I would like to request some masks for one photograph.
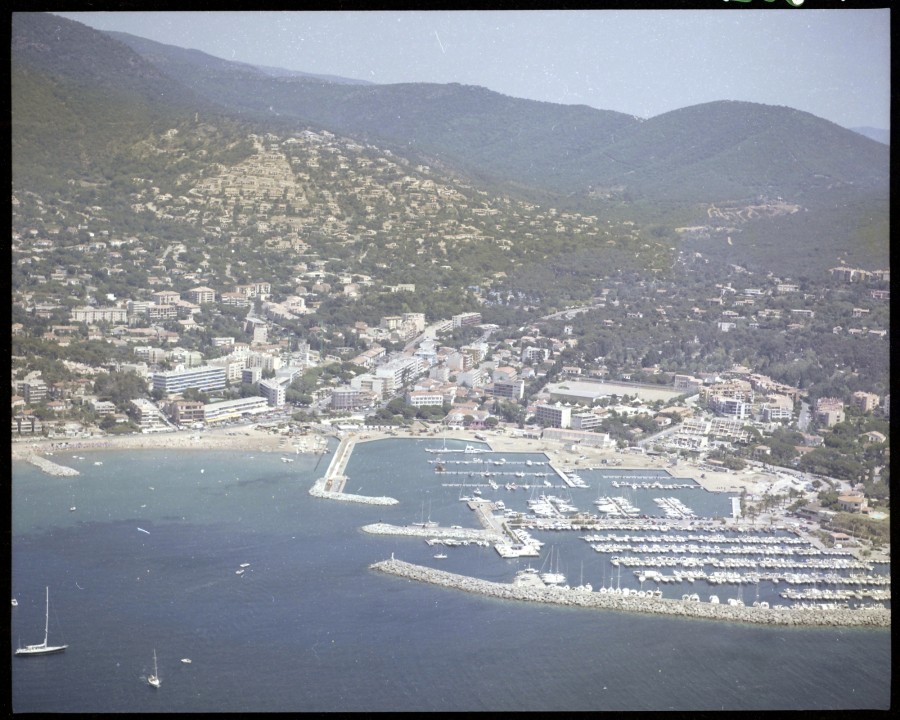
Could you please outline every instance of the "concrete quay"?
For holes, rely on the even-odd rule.
[[[45,473],[56,476],[76,476],[80,474],[79,471],[69,467],[60,465],[38,455],[29,455],[26,460],[40,469]]]
[[[665,598],[645,598],[550,586],[496,583],[400,561],[392,558],[371,564],[370,569],[405,578],[497,598],[561,605],[724,621],[782,626],[871,627],[891,627],[891,610],[882,607],[853,609],[838,608],[830,609],[780,606],[765,608],[687,601]]]

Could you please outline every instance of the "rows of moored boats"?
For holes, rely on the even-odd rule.
[[[451,538],[430,538],[425,541],[429,545],[435,545],[439,544],[450,547],[474,545],[485,547],[491,546],[489,541],[483,539],[475,540],[470,540]]]
[[[682,543],[694,541],[703,541],[727,544],[739,543],[744,544],[779,545],[808,545],[807,541],[799,537],[793,536],[774,536],[770,535],[748,536],[744,534],[740,536],[729,536],[719,533],[689,534],[662,534],[641,536],[637,535],[613,535],[609,533],[605,535],[596,534],[582,537],[586,541],[591,542],[614,541],[621,540],[635,542],[665,542]],[[849,550],[841,550],[836,554],[851,554]]]
[[[578,508],[574,506],[568,501],[553,495],[546,495],[542,493],[539,497],[528,501],[528,506],[531,513],[537,517],[550,518],[558,518],[563,516],[568,513],[578,512]]]
[[[658,481],[650,482],[646,481],[640,482],[612,480],[609,484],[615,488],[630,488],[634,490],[641,489],[662,489],[666,490],[683,489],[702,489],[702,486],[695,483],[665,483]]]
[[[591,543],[592,547],[599,552],[618,552],[629,551],[656,554],[674,553],[679,554],[707,554],[732,556],[757,555],[772,558],[774,563],[780,557],[790,556],[848,558],[848,554],[831,552],[827,550],[813,547],[802,547],[792,548],[746,545],[742,545],[722,547],[718,545],[690,543],[664,543],[654,544],[631,542],[624,539],[617,541],[610,541],[599,543]],[[868,566],[867,562],[862,564]]]
[[[610,517],[635,517],[641,514],[641,511],[632,503],[627,499],[623,497],[600,497],[593,502],[597,507],[599,511]]]
[[[696,517],[696,513],[677,498],[667,497],[654,498],[654,503],[662,509],[666,517],[679,519]]]
[[[701,567],[707,565],[720,568],[783,569],[801,569],[833,570],[872,569],[865,562],[846,558],[794,560],[789,559],[761,560],[744,557],[722,558],[711,556],[641,556],[615,555],[610,558],[612,565],[663,567]]]

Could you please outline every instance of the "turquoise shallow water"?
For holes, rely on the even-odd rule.
[[[526,562],[500,559],[491,547],[451,548],[441,562],[421,539],[371,536],[358,529],[371,522],[410,523],[428,516],[442,524],[475,525],[472,515],[458,499],[461,490],[433,472],[427,441],[392,440],[358,445],[347,469],[347,491],[398,497],[400,504],[388,507],[322,501],[307,493],[329,459],[300,455],[285,464],[277,454],[214,451],[67,453],[53,459],[81,470],[78,478],[51,477],[24,463],[12,469],[12,592],[20,604],[11,611],[11,646],[42,639],[44,585],[51,589],[51,640],[71,645],[64,655],[12,660],[13,709],[17,712],[203,712],[270,711],[606,710],[837,709],[886,708],[890,705],[890,632],[861,630],[789,630],[510,603],[410,582],[369,571],[368,564],[390,556],[505,582]],[[597,588],[608,576],[604,560],[583,542],[546,531],[545,551],[555,545],[570,579],[582,575]],[[574,503],[588,509],[603,479],[598,471],[580,473],[592,488],[571,493]],[[728,497],[684,490],[683,502],[703,502],[731,506]],[[163,685],[155,691],[145,683],[156,648]],[[526,490],[499,494],[508,505],[527,501]],[[631,499],[642,508],[653,499],[635,490]]]

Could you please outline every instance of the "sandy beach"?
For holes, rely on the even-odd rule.
[[[76,449],[80,451],[140,449],[252,450],[256,452],[294,452],[299,445],[310,451],[323,435],[319,433],[292,436],[256,426],[238,427],[230,426],[203,430],[81,438],[67,441],[38,439],[20,439],[12,442],[12,459]],[[719,472],[700,469],[697,465],[680,460],[674,465],[661,457],[579,445],[574,451],[571,444],[540,439],[517,437],[497,432],[482,433],[492,450],[503,452],[529,452],[546,454],[554,466],[564,471],[605,465],[624,469],[647,468],[665,468],[675,477],[691,478],[707,490],[717,492],[738,492],[745,487],[750,493],[758,483],[772,483],[772,476],[761,472]],[[478,443],[471,431],[453,429],[424,433],[414,430],[375,431],[366,429],[352,435],[361,441],[391,438],[452,439]]]
[[[242,428],[238,430],[219,428],[200,431],[188,431],[80,438],[66,441],[39,439],[22,439],[12,443],[12,459],[21,459],[34,454],[43,454],[75,449],[82,451],[140,449],[229,449],[280,452],[292,451],[291,442],[304,436],[292,438],[266,430]]]

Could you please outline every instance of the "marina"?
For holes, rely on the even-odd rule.
[[[473,482],[441,483],[439,487],[460,489],[460,499],[474,512],[484,535],[460,535],[461,528],[447,530],[432,520],[429,527],[366,526],[367,533],[426,536],[426,544],[452,548],[492,545],[499,557],[508,562],[526,558],[541,558],[544,569],[536,575],[543,585],[565,587],[566,575],[558,570],[559,543],[549,550],[536,533],[576,531],[591,550],[601,555],[609,570],[608,578],[578,584],[581,592],[600,594],[616,593],[661,599],[704,594],[687,590],[695,585],[707,588],[706,596],[718,599],[713,587],[737,587],[738,596],[723,599],[721,607],[733,607],[742,602],[740,587],[752,586],[764,596],[754,607],[781,610],[829,601],[843,601],[842,609],[877,607],[890,600],[890,575],[877,572],[873,563],[856,559],[849,549],[821,547],[783,528],[756,528],[699,515],[678,491],[696,490],[697,483],[668,483],[663,475],[582,468],[597,485],[596,514],[579,509],[571,494],[579,491],[569,483],[562,485],[565,497],[553,493],[553,484],[498,484],[491,477],[502,473],[495,468],[545,468],[552,476],[578,479],[587,488],[591,487],[579,474],[563,472],[549,461],[482,450],[478,459],[447,460],[442,457],[427,460],[441,477],[451,473],[446,466],[491,467],[491,471],[456,473],[473,477]],[[625,490],[630,496],[601,495],[604,486]],[[506,503],[498,497],[518,488],[528,493],[510,495]],[[429,453],[452,453],[452,448],[424,448]],[[674,495],[655,498],[652,493],[664,488]],[[817,591],[818,585],[828,583],[834,595]],[[796,589],[789,593],[777,590],[779,583]],[[629,569],[622,587],[621,567]],[[648,491],[639,504],[635,495]],[[723,500],[730,504],[736,499],[726,495]],[[646,581],[656,585],[644,590]],[[486,484],[474,480],[487,477]]]

